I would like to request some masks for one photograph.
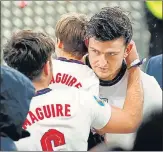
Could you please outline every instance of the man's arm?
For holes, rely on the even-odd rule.
[[[130,69],[129,68],[128,84],[127,88],[127,92],[125,102],[123,108],[124,109],[121,109],[114,107],[111,108],[111,115],[110,119],[106,125],[101,129],[97,131],[100,133],[129,133],[133,132],[138,128],[140,123],[141,123],[143,111],[143,105],[144,97],[142,85],[141,80],[141,71],[139,67],[135,67]],[[134,43],[133,46],[128,58],[126,62],[129,64],[136,59],[138,59],[138,57],[135,45]]]
[[[102,129],[101,128],[100,132],[117,133],[130,133],[135,131],[141,122],[142,118],[143,102],[143,92],[141,87],[140,74],[138,74],[140,70],[139,68],[138,68],[129,69],[133,72],[130,72],[128,85],[127,94],[124,105],[123,109],[115,108],[117,107],[112,107],[111,112],[111,117],[109,121],[106,126]]]

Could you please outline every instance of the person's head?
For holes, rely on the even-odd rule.
[[[108,80],[112,79],[116,76],[120,69],[122,65],[123,59],[126,58],[129,52],[130,45],[129,44],[132,38],[133,32],[131,22],[127,14],[118,7],[113,7],[115,8],[106,7],[108,8],[104,8],[98,13],[97,13],[93,16],[91,18],[87,25],[86,32],[86,38],[88,41],[88,51],[90,64],[92,68],[99,78],[103,80]]]
[[[9,66],[19,71],[25,75],[31,80],[34,82],[44,82],[45,84],[49,84],[52,77],[52,57],[51,59],[52,54],[55,50],[55,45],[53,40],[48,36],[43,33],[36,32],[29,30],[22,30],[18,32],[13,34],[12,36],[6,44],[3,49],[4,55],[4,60],[7,64]]]
[[[77,59],[81,59],[87,52],[87,48],[84,41],[85,36],[86,32],[85,28],[87,23],[87,19],[86,15],[82,14],[72,13],[67,13],[69,14],[64,14],[58,21],[55,28],[56,44],[56,52],[57,56],[62,56],[64,53]]]

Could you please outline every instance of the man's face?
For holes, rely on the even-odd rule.
[[[115,77],[118,73],[122,65],[122,63],[125,56],[126,58],[126,48],[125,43],[123,38],[119,38],[115,40],[107,41],[104,42],[95,40],[95,38],[90,38],[89,41],[88,51],[89,55],[89,60],[92,68],[98,77],[103,80],[111,80],[115,78]]]

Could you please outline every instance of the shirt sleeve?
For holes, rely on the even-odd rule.
[[[144,109],[150,112],[151,110],[162,109],[162,90],[159,85],[155,78],[151,76],[147,83],[143,85],[144,93],[145,94],[144,97]]]
[[[92,95],[99,96],[99,80],[96,75],[95,75],[93,71],[91,71],[90,70],[89,75],[85,80],[84,78],[83,85],[82,89],[92,94]]]
[[[101,129],[109,122],[111,115],[111,106],[107,103],[103,101],[103,100],[96,96],[94,96],[92,97],[90,102],[92,102],[92,123],[91,127],[95,128],[96,129]]]

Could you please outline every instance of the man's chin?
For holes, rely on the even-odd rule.
[[[107,81],[109,76],[107,73],[96,73],[96,74],[100,80],[102,80]]]

